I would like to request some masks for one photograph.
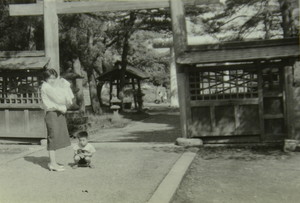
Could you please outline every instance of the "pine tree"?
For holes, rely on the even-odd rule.
[[[211,8],[212,16],[199,18],[201,18],[207,33],[213,35],[221,41],[228,41],[243,40],[249,38],[258,38],[267,39],[288,37],[297,36],[299,33],[298,27],[294,23],[297,17],[292,15],[294,9],[300,8],[296,0],[227,0],[224,8]]]

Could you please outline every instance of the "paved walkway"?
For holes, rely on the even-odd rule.
[[[3,164],[7,163],[7,162],[15,160],[26,155],[36,151],[40,149],[42,149],[45,147],[33,145],[24,145],[0,144],[0,165]]]
[[[2,165],[0,168],[0,202],[6,203],[7,202],[16,203],[21,202],[25,203],[46,202],[61,203],[92,202],[98,203],[103,202],[107,203],[120,202],[140,203],[148,201],[152,194],[180,156],[182,154],[182,150],[172,145],[161,145],[120,143],[95,143],[94,145],[97,151],[97,155],[94,158],[95,169],[85,168],[72,169],[69,165],[72,161],[72,150],[68,148],[58,151],[57,156],[60,162],[66,166],[67,170],[63,172],[51,172],[47,170],[48,156],[46,150],[42,150],[25,156],[24,157]]]

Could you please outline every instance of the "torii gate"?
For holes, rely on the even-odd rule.
[[[187,39],[185,18],[184,5],[189,5],[212,4],[219,3],[219,0],[103,0],[79,2],[62,2],[65,0],[43,0],[43,4],[40,0],[37,0],[37,3],[31,4],[18,4],[9,6],[9,11],[11,16],[23,16],[44,15],[44,27],[45,49],[45,55],[51,58],[49,65],[49,68],[55,68],[59,74],[59,45],[58,14],[84,13],[110,11],[123,11],[144,9],[165,8],[171,7],[171,14],[173,35],[175,58],[177,57],[186,50],[187,43]],[[185,94],[184,88],[186,88],[186,82],[183,74],[180,65],[176,63],[178,83],[179,100],[181,116],[181,122],[182,136],[187,138],[187,119],[185,106],[185,101],[189,99]]]

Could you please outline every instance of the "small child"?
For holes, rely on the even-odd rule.
[[[64,78],[60,78],[60,77],[56,79],[51,83],[53,89],[54,87],[58,97],[59,96],[62,100],[63,98],[63,104],[67,105],[68,106],[72,104],[72,100],[74,97],[74,95],[70,87],[71,84],[66,80]]]
[[[75,164],[73,166],[74,169],[78,167],[88,167],[93,168],[93,165],[91,165],[91,159],[93,155],[96,151],[94,147],[89,143],[88,142],[88,133],[85,131],[82,131],[77,134],[78,142],[74,147],[74,160]]]

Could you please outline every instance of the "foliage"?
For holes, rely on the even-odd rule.
[[[83,66],[87,71],[93,69],[98,75],[105,71],[114,67],[116,62],[120,61],[124,70],[128,64],[143,70],[147,69],[151,76],[156,74],[154,73],[155,69],[161,70],[157,75],[165,74],[168,70],[168,60],[166,55],[161,56],[150,48],[151,43],[151,39],[163,36],[170,36],[171,26],[169,12],[167,9],[154,9],[150,10],[145,10],[126,12],[102,13],[96,13],[76,15],[63,15],[60,19],[60,38],[62,58],[61,64],[68,69],[70,62],[75,58],[79,57]]]
[[[105,25],[104,21],[100,19],[96,20],[88,15],[62,15],[60,18],[60,46],[62,58],[62,64],[66,64],[74,59],[79,58],[81,63],[87,72],[90,69],[94,69],[97,71],[101,71],[101,64],[102,63],[98,64],[100,56],[101,57],[105,49],[102,39],[103,32]]]
[[[290,17],[290,22],[285,22],[283,17],[286,11],[290,15],[296,3],[291,0],[238,0],[240,1],[232,0],[227,0],[225,6],[210,7],[210,9],[205,15],[191,16],[191,22],[202,24],[204,31],[221,41],[228,41],[241,40],[249,38],[259,38],[266,39],[287,37],[297,35],[299,31],[297,27],[292,22],[295,18]],[[289,6],[283,7],[283,2],[287,3]],[[287,29],[291,29],[291,31],[286,35]],[[289,23],[289,28],[284,26]]]
[[[145,31],[141,30],[133,34],[130,39],[130,49],[128,57],[129,64],[134,67],[138,68],[142,70],[148,74],[152,82],[159,85],[165,82],[169,82],[169,52],[158,52],[152,48],[152,43],[154,39],[161,37],[157,32]]]
[[[42,24],[41,17],[13,17],[13,18],[9,16],[8,8],[8,4],[15,1],[9,0],[1,0],[0,3],[0,50],[13,51],[24,50],[28,50],[37,48],[38,49],[42,49],[44,46],[39,43],[34,43],[38,40],[43,41],[38,35],[41,24]],[[31,2],[30,0],[26,2]],[[43,39],[43,33],[42,36]]]

